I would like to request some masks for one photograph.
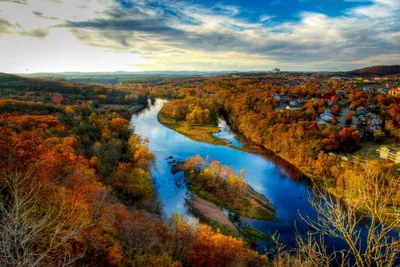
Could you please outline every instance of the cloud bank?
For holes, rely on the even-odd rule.
[[[0,43],[8,36],[23,36],[43,42],[52,35],[61,34],[67,43],[77,42],[81,50],[87,52],[89,48],[100,52],[99,57],[111,53],[125,65],[125,71],[132,67],[142,70],[263,70],[275,67],[292,70],[342,70],[378,64],[394,64],[400,62],[400,0],[374,0],[371,4],[343,10],[342,15],[332,17],[322,13],[310,12],[299,10],[296,20],[276,22],[274,14],[266,14],[253,19],[243,16],[240,6],[221,4],[206,6],[191,2],[162,0],[157,1],[143,0],[82,0],[0,1]],[[70,53],[66,50],[59,52]]]

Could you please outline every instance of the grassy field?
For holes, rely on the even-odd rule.
[[[212,125],[194,125],[183,122],[177,122],[173,120],[169,119],[164,116],[160,112],[158,115],[158,121],[165,126],[180,133],[193,140],[207,143],[215,145],[225,145],[228,143],[224,140],[218,138],[212,135],[217,133],[221,130],[216,126]]]

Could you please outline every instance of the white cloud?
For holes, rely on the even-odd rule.
[[[262,22],[268,21],[272,19],[273,17],[274,19],[274,16],[268,15],[262,15],[264,16],[260,16],[259,20]]]
[[[273,17],[267,14],[258,18],[258,22],[252,22],[240,17],[240,10],[237,6],[219,4],[209,7],[191,3],[163,0],[158,1],[157,7],[151,7],[151,1],[134,0],[134,7],[130,9],[122,9],[114,0],[65,0],[61,3],[54,1],[32,0],[25,5],[8,2],[1,2],[1,18],[9,23],[0,24],[0,40],[3,56],[10,57],[15,49],[11,42],[21,42],[19,51],[24,51],[25,58],[15,55],[14,65],[7,60],[0,63],[0,71],[25,68],[15,67],[20,59],[39,70],[70,70],[95,69],[128,70],[134,66],[138,69],[175,69],[220,70],[224,69],[253,70],[268,69],[277,65],[287,69],[300,70],[322,70],[343,68],[347,69],[374,64],[392,64],[400,61],[400,26],[398,18],[400,11],[400,0],[377,0],[371,5],[348,9],[341,17],[332,17],[319,13],[299,13],[299,22],[268,23]],[[31,40],[18,35],[34,38],[42,38],[43,40]],[[109,64],[101,65],[109,60]],[[114,56],[116,62],[111,62]],[[82,62],[81,58],[89,61]]]

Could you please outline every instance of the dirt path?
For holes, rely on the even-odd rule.
[[[208,220],[215,221],[220,225],[225,227],[237,233],[237,230],[235,226],[228,218],[223,212],[223,211],[214,204],[210,202],[200,198],[198,196],[194,195],[192,199],[186,199],[186,200],[188,204],[191,208],[193,213],[199,217],[203,217]]]

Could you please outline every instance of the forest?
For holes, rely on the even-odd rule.
[[[0,254],[0,265],[5,266],[206,266],[231,266],[237,263],[248,266],[259,266],[267,264],[267,257],[250,250],[245,242],[232,236],[226,236],[197,221],[178,214],[169,219],[163,218],[160,205],[152,183],[150,169],[154,156],[148,149],[147,140],[135,135],[129,124],[130,116],[126,109],[107,109],[99,111],[97,107],[102,104],[123,104],[132,106],[141,103],[147,104],[148,95],[142,94],[141,90],[131,90],[128,86],[123,88],[94,85],[88,85],[23,78],[2,74],[0,80],[1,99],[0,104],[0,183],[1,187]]]
[[[0,183],[1,197],[0,214],[0,266],[248,266],[330,266],[335,258],[342,259],[341,266],[350,266],[350,261],[356,266],[394,266],[400,249],[399,239],[389,239],[388,234],[398,228],[400,192],[396,163],[379,160],[366,161],[357,157],[346,161],[342,157],[358,150],[363,142],[400,138],[400,100],[387,95],[358,91],[356,83],[330,79],[318,79],[318,74],[306,77],[294,74],[262,77],[196,77],[168,79],[154,83],[127,83],[111,86],[22,78],[14,75],[0,74]],[[309,222],[311,228],[344,240],[349,247],[347,251],[328,253],[323,244],[312,235],[297,238],[298,248],[288,252],[274,235],[271,241],[276,243],[276,249],[271,253],[258,254],[241,237],[224,234],[194,219],[178,214],[165,218],[152,181],[151,167],[156,157],[149,150],[148,141],[135,133],[130,124],[130,107],[140,105],[145,106],[154,101],[156,97],[170,100],[161,111],[162,115],[175,121],[198,125],[215,126],[219,117],[224,117],[235,131],[249,142],[272,152],[296,167],[312,181],[323,202],[315,201],[313,205],[322,220]],[[244,193],[244,173],[237,173],[215,161],[204,168],[199,168],[198,160],[192,159],[196,163],[187,175],[188,185],[212,199],[230,203],[233,210],[241,210],[250,217],[260,218],[257,203]],[[358,130],[351,122],[351,113],[341,122],[333,120],[322,128],[314,120],[326,111],[329,103],[332,113],[339,113],[344,103],[353,112],[368,103],[385,120],[381,131],[360,136]],[[290,95],[309,99],[301,110],[279,111],[275,94]],[[371,220],[367,244],[361,250],[359,234],[355,229],[361,213]],[[236,199],[245,198],[245,207]],[[339,98],[339,91],[345,91],[345,95]]]

